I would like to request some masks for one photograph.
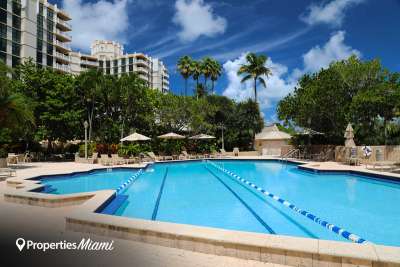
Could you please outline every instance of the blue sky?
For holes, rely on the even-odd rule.
[[[273,69],[273,74],[267,81],[267,89],[259,88],[259,100],[267,122],[276,120],[275,110],[277,102],[294,88],[298,77],[307,72],[313,72],[328,65],[332,60],[339,60],[355,54],[364,59],[380,58],[383,64],[392,71],[400,71],[399,49],[400,37],[400,0],[332,0],[320,1],[298,0],[211,1],[205,0],[89,0],[61,0],[52,2],[66,9],[72,16],[73,36],[73,47],[78,50],[88,52],[91,42],[96,39],[116,40],[124,44],[126,52],[144,52],[163,59],[170,72],[170,85],[174,93],[180,94],[184,84],[175,67],[177,59],[185,54],[197,58],[212,56],[219,60],[224,67],[224,74],[216,84],[216,92],[238,100],[242,100],[252,96],[251,84],[241,84],[236,72],[239,66],[244,63],[245,52],[254,52],[266,54],[270,58],[267,65]]]

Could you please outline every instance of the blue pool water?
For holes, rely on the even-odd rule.
[[[246,231],[345,241],[347,240],[323,227],[220,171],[205,162],[188,162],[155,164],[149,167],[121,193],[128,197],[116,211],[114,215],[128,217]],[[400,183],[386,180],[375,179],[363,176],[343,173],[313,173],[302,170],[295,165],[282,163],[275,161],[240,161],[218,160],[214,162],[267,190],[329,222],[339,226],[374,243],[387,245],[400,246]],[[77,175],[72,178],[48,178],[41,180],[57,189],[58,194],[116,188],[134,174],[135,170],[115,170],[111,172],[100,172],[84,175]]]

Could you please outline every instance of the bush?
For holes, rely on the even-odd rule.
[[[88,153],[88,157],[90,157],[94,154],[93,153],[97,151],[96,148],[96,144],[94,143],[90,143],[92,144],[88,144],[88,149],[87,147]],[[81,157],[85,157],[85,144],[81,144],[79,147],[79,156]]]
[[[6,149],[2,148],[0,148],[0,158],[7,158],[8,156],[8,151],[7,153]]]

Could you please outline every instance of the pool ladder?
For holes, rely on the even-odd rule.
[[[287,164],[288,163],[288,159],[290,158],[298,158],[300,154],[300,150],[298,149],[292,149],[288,151],[288,152],[281,156],[281,160]],[[297,154],[297,157],[296,156]]]

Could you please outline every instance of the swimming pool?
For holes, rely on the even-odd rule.
[[[192,161],[193,162],[159,163],[151,165],[117,193],[126,196],[119,207],[112,211],[113,215],[128,217],[245,231],[345,241],[346,239],[263,194],[254,188],[223,172],[206,162]],[[236,174],[254,184],[329,222],[339,226],[374,243],[386,245],[400,246],[400,183],[392,181],[345,173],[315,173],[302,170],[293,164],[285,164],[278,161],[266,161],[214,160],[214,163]],[[116,189],[138,171],[132,170],[122,170],[118,169],[111,172],[97,171],[93,173],[62,177],[41,179],[41,182],[58,190],[52,193],[59,194],[107,189]]]

